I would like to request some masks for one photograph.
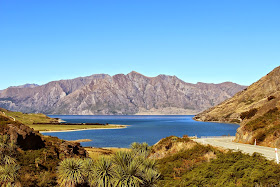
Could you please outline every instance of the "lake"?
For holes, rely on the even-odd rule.
[[[188,115],[156,116],[157,115],[149,116],[115,116],[77,115],[49,115],[53,118],[59,118],[69,123],[102,123],[130,125],[126,128],[118,129],[103,129],[89,130],[66,132],[58,132],[42,133],[46,135],[56,136],[65,140],[90,139],[93,141],[89,142],[85,142],[81,143],[82,146],[103,147],[128,147],[133,142],[146,142],[151,146],[163,138],[173,135],[181,137],[184,135],[201,137],[202,136],[215,136],[230,135],[234,136],[239,125],[235,124],[206,122],[199,122],[192,119],[193,116]]]

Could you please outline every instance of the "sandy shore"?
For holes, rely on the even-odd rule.
[[[91,142],[93,140],[89,139],[79,139],[77,140],[67,140],[70,142],[75,142],[79,143],[84,142]]]
[[[116,127],[108,128],[94,128],[78,129],[74,129],[64,130],[50,131],[52,130],[48,131],[39,131],[39,133],[46,133],[61,132],[68,132],[77,131],[92,130],[97,130],[112,129],[119,129],[128,128],[126,127],[130,125],[116,125]]]

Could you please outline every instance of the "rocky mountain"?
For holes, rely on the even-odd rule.
[[[30,83],[18,86],[11,86],[14,88],[33,88],[39,86],[38,84],[28,84]]]
[[[33,88],[39,86],[38,84],[28,84],[30,83],[18,86],[12,86],[9,88]],[[2,90],[0,90],[0,93],[4,91]]]
[[[155,77],[147,77],[134,71],[126,75],[120,74],[112,76],[101,74],[67,80],[54,81],[43,85],[32,88],[25,88],[11,87],[5,90],[0,93],[0,107],[23,112],[39,112],[47,114],[78,114],[82,115],[101,114],[190,114],[195,114],[208,108],[212,107],[229,98],[246,87],[234,83],[228,82],[217,84],[211,84],[201,83],[193,84],[187,83],[179,79],[175,76],[159,75]]]
[[[246,143],[254,143],[255,139],[257,140],[257,143],[270,146],[280,146],[280,123],[279,118],[280,114],[279,110],[280,106],[280,67],[277,67],[271,72],[253,84],[243,91],[238,93],[231,98],[214,107],[211,108],[195,116],[195,120],[206,121],[233,122],[240,123],[241,128],[238,128],[236,136],[236,141]]]

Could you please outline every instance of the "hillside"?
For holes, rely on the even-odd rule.
[[[175,76],[159,75],[155,77],[147,77],[136,72],[132,72],[126,75],[122,74],[111,76],[104,74],[95,75],[68,80],[53,81],[44,85],[33,87],[10,87],[4,90],[0,94],[0,106],[9,110],[32,113],[59,114],[77,114],[81,115],[104,114],[115,114],[119,115],[124,114],[195,114],[208,108],[212,107],[229,98],[246,87],[231,82],[227,82],[219,84],[210,84],[202,83],[192,84],[184,82]]]
[[[253,143],[256,138],[258,144],[271,146],[273,147],[275,146],[280,147],[280,141],[279,137],[280,133],[279,113],[280,102],[279,104],[280,96],[280,67],[277,67],[271,72],[256,82],[243,91],[238,93],[231,98],[218,105],[203,112],[194,117],[194,119],[202,121],[237,122],[235,123],[240,123],[241,128],[238,128],[236,136],[236,141],[246,143]]]
[[[88,156],[87,152],[81,147],[79,143],[65,141],[55,137],[45,136],[35,131],[31,128],[16,120],[15,121],[0,111],[0,153],[1,162],[0,167],[0,182],[1,186],[56,186],[56,177],[57,167],[60,161],[64,159],[73,157],[84,158]],[[5,184],[9,182],[19,181],[22,185]]]
[[[156,158],[158,164],[157,168],[161,174],[161,177],[157,185],[166,187],[173,186],[243,186],[261,186],[278,185],[279,183],[280,166],[272,161],[268,161],[263,157],[255,153],[251,156],[240,152],[233,152],[229,150],[222,150],[208,145],[208,146],[197,143],[185,136],[181,138],[173,136],[161,139],[157,144],[152,146],[152,150],[149,158]]]
[[[58,119],[51,118],[43,114],[39,113],[36,114],[32,113],[28,113],[16,112],[11,111],[1,108],[0,109],[0,114],[4,116],[8,117],[12,120],[15,120],[27,125],[32,125],[35,123],[57,123],[58,121]]]

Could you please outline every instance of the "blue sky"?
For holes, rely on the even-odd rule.
[[[194,83],[199,82],[219,83],[226,81],[230,81],[245,85],[253,83],[280,64],[280,0],[168,0],[78,0],[0,0],[0,63],[1,73],[0,90],[9,86],[30,83],[43,84],[53,80],[67,79],[99,73],[104,73],[112,75],[120,73],[126,74],[133,70],[148,76],[155,76],[159,74],[175,75],[185,81]]]

